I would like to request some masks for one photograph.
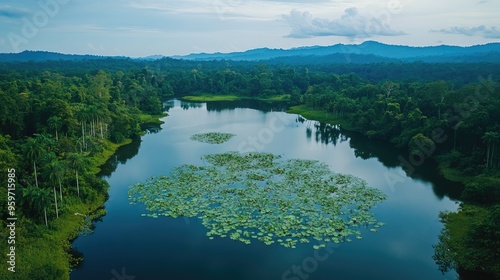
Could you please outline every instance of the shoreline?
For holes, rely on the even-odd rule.
[[[290,95],[287,94],[283,95],[274,96],[266,98],[258,97],[237,96],[235,95],[221,95],[205,94],[200,95],[191,95],[179,97],[180,100],[191,102],[206,102],[229,101],[250,100],[257,100],[269,102],[281,102],[290,100]]]
[[[340,125],[341,128],[351,132],[363,133],[362,132],[352,128],[351,123],[334,116],[330,113],[326,113],[326,112],[309,108],[304,105],[299,105],[295,106],[292,106],[285,112],[293,114],[298,114],[309,120],[313,120],[330,124]],[[436,171],[446,179],[453,182],[459,183],[464,185],[469,182],[475,178],[474,176],[467,176],[463,174],[457,169],[448,166],[443,160],[439,159],[439,156],[435,156],[431,158],[437,163],[437,169]],[[394,145],[388,141],[383,141],[392,145]]]
[[[475,175],[469,175],[465,174],[458,169],[450,166],[448,162],[443,158],[443,154],[439,154],[431,157],[437,164],[435,168],[438,174],[451,182],[457,183],[463,186],[458,199],[459,207],[457,211],[449,212],[441,212],[439,218],[443,226],[443,231],[439,237],[441,241],[435,246],[451,246],[446,247],[448,251],[452,250],[459,254],[471,254],[469,247],[461,247],[467,238],[471,229],[479,221],[484,222],[492,210],[492,206],[487,204],[479,204],[471,202],[464,195],[471,186],[480,185],[483,179],[500,184],[500,178],[498,178],[498,173],[483,173]],[[336,124],[348,131],[362,133],[352,127],[350,123],[331,115],[324,111],[315,110],[302,105],[291,107],[285,112],[299,114],[305,118],[331,124]],[[465,275],[475,275],[478,273],[487,277],[494,277],[495,272],[491,270],[486,273],[485,268],[474,270],[465,270],[466,265],[462,266],[465,260],[448,256],[446,260],[450,263],[450,268],[461,272]],[[443,240],[448,240],[446,245],[443,245]]]
[[[105,205],[109,197],[109,184],[102,178],[98,176],[102,166],[115,154],[118,149],[131,143],[132,138],[126,138],[120,143],[113,143],[107,139],[104,143],[102,152],[88,158],[91,163],[88,170],[88,174],[91,179],[88,183],[95,188],[95,193],[92,198],[83,201],[76,197],[66,197],[65,202],[62,206],[64,210],[60,214],[58,219],[51,220],[48,229],[44,224],[40,224],[20,216],[16,224],[16,253],[15,273],[3,268],[0,274],[0,279],[34,279],[35,275],[47,279],[70,279],[71,273],[84,258],[75,249],[72,244],[78,237],[91,231],[93,223],[98,219],[106,214]],[[153,115],[142,114],[141,125],[162,123],[161,118],[166,117],[167,113],[159,115]],[[6,257],[4,253],[0,260],[6,264]]]
[[[79,212],[75,212],[75,217],[77,214],[91,220],[89,225],[85,220],[84,227],[79,230],[78,234],[68,237],[69,247],[65,252],[69,253],[70,257],[69,261],[70,267],[70,273],[84,260],[84,256],[80,258],[77,258],[71,253],[74,249],[72,244],[78,237],[82,235],[85,226],[91,225],[98,219],[106,215],[105,205],[109,197],[109,185],[106,181],[107,186],[104,192],[100,193],[98,198],[99,202],[95,203],[91,209],[90,207],[88,214]],[[98,174],[105,163],[115,155],[119,148],[131,144],[134,139],[127,138],[120,143],[113,143],[107,140],[108,149],[106,149],[95,157],[91,159],[94,164],[92,171],[99,180],[105,180],[98,176]],[[164,123],[161,119],[169,115],[165,112],[158,115],[141,114],[141,127],[153,124],[154,125],[160,125]],[[145,131],[143,129],[138,137],[142,137]]]

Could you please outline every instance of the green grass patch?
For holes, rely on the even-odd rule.
[[[438,166],[440,174],[441,174],[447,179],[451,181],[466,184],[474,180],[474,177],[464,175],[460,170],[451,167],[441,159],[437,157]]]
[[[224,101],[233,101],[240,100],[243,98],[242,97],[234,95],[200,95],[196,96],[185,96],[180,99],[187,101],[202,102]]]
[[[280,95],[269,97],[250,97],[246,96],[226,95],[214,95],[202,94],[204,95],[189,96],[185,96],[180,99],[187,101],[200,102],[226,101],[234,101],[247,99],[251,99],[269,102],[278,102],[287,101],[291,99],[289,94]]]
[[[15,273],[9,272],[6,267],[0,271],[0,279],[69,279],[71,269],[70,265],[73,261],[69,252],[71,248],[71,241],[79,235],[86,228],[90,226],[89,220],[84,219],[88,215],[91,219],[102,214],[101,208],[105,201],[105,194],[104,192],[93,199],[83,202],[78,198],[69,196],[65,196],[63,203],[59,205],[60,209],[60,214],[58,219],[49,215],[49,225],[47,228],[44,223],[36,224],[31,220],[21,217],[16,223],[16,266]],[[1,243],[0,250],[6,254],[0,255],[0,261],[7,266],[7,242]],[[2,220],[2,230],[1,235],[9,234]]]
[[[146,114],[141,114],[140,117],[141,124],[155,124],[160,125],[165,123],[160,119],[169,115],[167,113],[163,113],[163,114],[154,115]]]
[[[54,218],[53,209],[49,209],[49,222],[47,228],[44,223],[36,223],[21,216],[16,223],[16,268],[14,273],[7,270],[7,266],[0,271],[0,279],[69,279],[71,270],[70,264],[75,262],[69,252],[71,248],[71,241],[80,235],[83,231],[91,226],[90,221],[105,213],[102,207],[106,200],[106,191],[101,191],[91,198],[84,201],[74,196],[64,196],[63,202],[59,204],[59,218]],[[99,167],[107,161],[116,151],[119,147],[130,143],[132,139],[128,139],[118,144],[106,141],[104,145],[104,151],[91,158],[92,167],[89,169],[95,174],[100,171]],[[7,264],[7,242],[1,243],[0,250],[6,254],[0,255],[0,262]],[[0,221],[1,228],[0,235],[7,236],[8,232],[4,221]]]
[[[270,97],[262,98],[256,98],[257,100],[273,102],[279,102],[288,101],[290,100],[290,96],[289,94],[285,94],[283,95],[279,95]]]
[[[128,138],[123,141],[124,142],[118,143],[114,143],[110,141],[106,141],[104,145],[104,149],[102,152],[95,155],[91,158],[91,160],[93,167],[91,168],[91,172],[95,174],[99,173],[101,169],[100,170],[100,166],[104,165],[109,158],[116,152],[119,147],[127,145],[131,143],[132,139]]]
[[[285,112],[293,114],[298,114],[305,118],[310,120],[314,120],[334,125],[339,125],[346,130],[355,131],[353,128],[351,123],[340,118],[336,116],[331,113],[326,112],[322,110],[315,110],[308,107],[304,105],[299,105],[295,106],[292,106]]]

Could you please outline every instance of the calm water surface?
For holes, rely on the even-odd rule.
[[[74,249],[86,258],[71,274],[71,279],[136,279],[205,279],[209,280],[268,279],[456,279],[455,271],[442,276],[432,258],[434,245],[442,228],[438,215],[440,211],[456,211],[457,186],[436,175],[433,163],[425,162],[409,178],[399,165],[398,156],[402,153],[381,143],[376,143],[356,134],[346,134],[338,128],[302,119],[264,104],[212,103],[187,103],[176,100],[169,102],[169,115],[160,129],[151,129],[149,133],[128,146],[121,148],[103,169],[103,175],[111,186],[109,191],[110,197],[106,204],[107,215],[95,224],[95,230],[91,235],[81,236],[73,243]],[[362,229],[363,239],[332,246],[329,252],[325,249],[313,250],[311,244],[298,245],[295,250],[278,245],[267,246],[256,240],[249,245],[228,239],[217,238],[210,240],[205,236],[206,230],[197,219],[161,217],[157,219],[141,217],[145,210],[143,205],[129,205],[127,194],[130,185],[142,182],[153,176],[168,174],[169,169],[180,164],[204,164],[200,158],[204,154],[249,149],[280,154],[285,158],[312,159],[327,162],[335,172],[351,174],[365,179],[369,186],[382,190],[389,197],[373,209],[378,220],[387,224],[374,233]],[[212,131],[235,133],[235,137],[222,145],[211,145],[188,140],[192,134]]]

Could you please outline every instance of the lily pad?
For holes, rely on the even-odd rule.
[[[195,134],[190,137],[191,141],[192,140],[204,143],[213,144],[220,144],[224,143],[228,141],[233,137],[235,136],[235,134],[227,133],[210,132],[208,133]]]
[[[133,185],[129,192],[131,202],[144,204],[149,212],[148,216],[199,217],[209,233],[209,237],[217,236],[226,237],[249,244],[251,239],[256,239],[268,245],[277,243],[285,247],[294,248],[296,244],[316,240],[314,244],[321,244],[331,241],[337,242],[350,241],[349,236],[362,237],[358,227],[380,226],[370,209],[377,203],[384,200],[385,196],[381,191],[367,186],[365,181],[356,177],[332,172],[328,165],[317,161],[296,159],[284,160],[281,156],[268,153],[247,153],[230,152],[226,153],[206,155],[202,158],[208,163],[204,166],[182,165],[173,169],[169,175],[152,178],[145,183]]]

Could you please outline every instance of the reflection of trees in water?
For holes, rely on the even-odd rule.
[[[79,251],[78,248],[72,247],[71,248],[69,252],[69,253],[71,256],[70,261],[70,265],[72,269],[78,269],[83,267],[84,256],[83,252]]]
[[[313,125],[316,129],[315,134],[316,141],[327,145],[331,143],[335,146],[337,145],[338,141],[343,142],[347,140],[341,132],[339,126],[335,126],[328,124],[317,122]]]
[[[187,110],[191,108],[201,108],[203,107],[203,103],[191,102],[181,101],[181,103],[180,105],[183,110]]]
[[[138,154],[139,149],[141,142],[140,137],[136,137],[130,144],[120,147],[112,157],[101,167],[101,171],[98,175],[102,177],[107,177],[111,175],[116,169],[120,164],[126,164],[127,160],[132,158]]]
[[[170,109],[175,107],[176,101],[180,102],[180,107],[185,110],[192,108],[197,109],[202,108],[206,104],[207,111],[214,111],[219,112],[225,110],[233,110],[239,108],[247,109],[246,108],[259,110],[264,112],[277,111],[285,111],[288,107],[288,102],[285,101],[281,102],[269,102],[260,100],[252,99],[246,99],[231,101],[222,101],[200,102],[193,102],[173,99],[164,103],[164,107],[167,112]]]
[[[328,124],[315,121],[307,120],[299,116],[296,121],[297,122],[306,124],[306,137],[311,140],[312,136],[313,128],[315,129],[315,141],[319,143],[319,142],[327,145],[330,144],[337,145],[338,141],[343,142],[348,139],[341,133],[340,128],[341,127]]]
[[[161,125],[157,124],[145,124],[147,125],[142,125],[141,128],[147,134],[155,134],[161,131]]]
[[[298,116],[295,122],[305,124],[306,128],[306,138],[311,139],[314,130],[314,139],[317,143],[338,145],[336,143],[341,143],[349,140],[349,145],[354,151],[354,156],[367,160],[371,158],[375,158],[387,168],[395,169],[403,165],[401,157],[408,161],[409,156],[406,151],[395,148],[389,143],[378,140],[369,139],[365,136],[356,132],[350,132],[343,130],[338,126],[331,125],[314,121],[308,120]],[[441,199],[446,196],[455,200],[459,199],[463,186],[460,184],[449,181],[437,173],[438,167],[436,163],[431,159],[427,159],[421,166],[413,166],[415,170],[408,175],[414,180],[418,180],[431,183],[435,196]],[[400,174],[394,170],[392,175],[398,176],[399,179],[404,180],[405,174]],[[379,176],[386,176],[382,174]]]
[[[369,139],[365,136],[359,133],[347,132],[344,131],[344,134],[350,139],[349,143],[351,148],[353,148],[356,157],[359,157],[365,160],[372,158],[376,158],[380,162],[386,167],[390,168],[394,168],[400,165],[400,161],[398,159],[398,155],[401,151],[393,147],[389,144],[385,142],[379,140]]]
[[[102,211],[103,215],[99,215],[96,217],[91,217],[80,214],[79,215],[83,216],[85,220],[85,224],[82,230],[79,235],[79,237],[75,238],[72,242],[80,237],[91,235],[94,231],[96,227],[96,222],[102,222],[105,215],[104,206],[98,208],[97,212]],[[84,255],[77,247],[71,246],[69,253],[71,256],[70,263],[71,269],[78,269],[82,268],[84,260]],[[109,194],[106,198],[106,200],[109,199]],[[79,213],[75,213],[76,216]]]
[[[438,165],[431,159],[427,159],[421,166],[413,166],[414,169],[411,173],[401,174],[395,169],[399,167],[404,167],[401,158],[407,161],[409,159],[407,151],[395,148],[391,144],[379,140],[369,139],[365,136],[359,133],[347,132],[343,132],[350,136],[350,146],[354,149],[355,157],[360,157],[365,160],[371,158],[375,158],[386,167],[393,169],[392,174],[380,174],[383,176],[397,176],[397,179],[390,177],[398,184],[398,179],[403,185],[405,176],[410,176],[412,179],[432,184],[433,192],[440,200],[446,196],[455,200],[459,199],[463,186],[457,183],[451,182],[438,173]]]
[[[259,110],[264,112],[277,111],[283,111],[287,109],[287,102],[271,102],[273,103],[258,100],[248,99],[244,99],[246,100],[226,101],[207,102],[207,111],[214,111],[219,112],[225,110],[233,110],[239,108],[247,108]]]
[[[168,112],[170,109],[175,107],[175,99],[170,99],[172,100],[169,100],[163,103],[164,111]]]

